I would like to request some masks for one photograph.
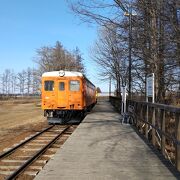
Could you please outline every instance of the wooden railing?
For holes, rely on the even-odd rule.
[[[136,122],[135,126],[138,130],[141,133],[157,148],[161,151],[164,156],[169,159],[169,160],[180,172],[180,108],[179,108],[172,106],[161,104],[145,102],[141,102],[129,100],[127,100],[127,106],[132,105],[133,106],[135,110],[135,114]],[[121,104],[121,99],[119,98],[114,97],[110,97],[110,101],[115,108],[120,112]]]

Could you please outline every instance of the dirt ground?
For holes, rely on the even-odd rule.
[[[20,101],[12,100],[14,101],[0,101],[0,154],[5,148],[10,147],[14,144],[19,143],[21,139],[22,140],[29,135],[34,133],[42,129],[43,127],[47,127],[47,123],[46,118],[43,117],[43,112],[40,105],[40,100]]]

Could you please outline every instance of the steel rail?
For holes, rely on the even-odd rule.
[[[51,126],[45,129],[31,137],[21,143],[7,151],[1,154],[0,155],[0,159],[1,159],[9,155],[19,148],[20,147],[32,140],[43,133],[54,127],[54,125]]]
[[[66,126],[68,127],[64,128],[64,130],[62,131],[45,146],[36,153],[35,152],[34,156],[29,159],[21,166],[9,176],[8,176],[6,180],[12,180],[14,179],[19,175],[31,164],[42,154],[53,144],[55,143],[53,142],[57,142],[56,141],[66,130],[70,128],[70,126]]]

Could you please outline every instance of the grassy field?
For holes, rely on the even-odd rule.
[[[43,115],[43,111],[41,109],[40,103],[40,99],[16,99],[18,100],[14,100],[0,101],[0,150],[1,150],[13,143],[21,139],[21,135],[24,136],[25,134],[32,133],[32,131],[35,131],[42,128],[43,127],[47,126],[47,122]]]

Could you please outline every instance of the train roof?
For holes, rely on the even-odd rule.
[[[90,81],[86,78],[86,76],[79,72],[71,71],[67,71],[59,70],[61,71],[56,71],[46,72],[42,74],[42,77],[83,77],[90,83],[95,87],[95,85]]]
[[[46,72],[42,74],[42,77],[79,77],[77,76],[82,77],[83,77],[83,74],[79,72],[71,71],[52,71],[50,72]]]

